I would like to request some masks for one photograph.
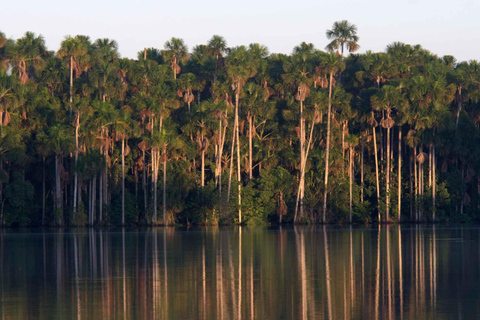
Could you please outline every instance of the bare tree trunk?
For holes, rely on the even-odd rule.
[[[122,139],[122,144],[121,148],[122,156],[122,225],[125,225],[125,139]]]
[[[252,143],[253,131],[252,116],[250,113],[247,117],[247,118],[249,125],[249,180],[252,180],[253,178],[253,145],[252,147],[253,141]]]
[[[386,213],[385,220],[390,223],[390,216],[389,212],[390,202],[390,160],[391,162],[390,155],[390,127],[388,127],[387,130],[387,149],[386,162],[387,160],[386,169]]]
[[[166,147],[164,147],[163,171],[163,213],[163,224],[166,225],[166,171],[167,167],[166,166],[167,162],[166,151]]]
[[[240,154],[239,133],[239,127],[237,122],[236,133],[237,157],[237,164],[238,172],[237,170],[238,191],[238,223],[241,224],[242,222],[242,213],[241,206],[242,202],[241,195],[241,175],[240,158]],[[238,123],[239,101],[239,94],[237,91],[236,96],[236,107],[235,109],[237,121]]]
[[[218,142],[215,147],[215,165],[216,163],[215,170],[215,187],[219,186],[219,181],[220,169],[221,169],[219,164],[221,164],[220,155],[220,148],[222,141],[222,121],[220,118],[219,122],[218,131]],[[221,196],[221,192],[219,192],[220,197]]]
[[[350,146],[349,155],[349,220],[350,224],[352,223],[353,207],[353,148],[354,147]]]
[[[42,226],[46,225],[45,224],[46,204],[46,170],[45,165],[46,167],[45,161],[45,157],[43,157],[42,160],[43,160],[42,175]],[[0,184],[0,195],[1,193],[1,182]],[[1,225],[2,221],[0,218],[0,223]],[[0,198],[0,204],[1,202],[1,196]]]
[[[462,89],[460,86],[458,89],[457,103],[457,107],[456,120],[455,132],[457,132],[459,120],[459,118],[462,108],[462,101],[461,93]]]
[[[416,146],[414,146],[414,152],[413,156],[414,166],[414,187],[415,191],[414,204],[415,216],[415,220],[417,223],[419,218],[418,213],[418,187],[417,160],[417,153]]]
[[[309,139],[307,146],[303,163],[301,163],[300,184],[298,185],[304,185],[306,168],[306,162],[308,158],[309,151],[311,147],[311,143],[313,139],[313,131],[315,123],[316,122],[312,122]],[[298,221],[297,220],[298,207],[299,201],[301,194],[301,190],[299,187],[297,191],[296,205],[295,209],[294,222]]]
[[[360,200],[362,204],[364,201],[364,137],[362,134],[361,141],[361,185]]]
[[[376,136],[376,132],[375,127],[372,128],[373,134],[374,151],[375,159],[376,181],[377,199],[377,207],[378,213],[377,211],[378,217],[378,223],[381,223],[380,204],[380,191],[379,176],[378,157],[377,145]]]
[[[74,221],[76,216],[77,199],[78,179],[78,170],[77,166],[78,160],[79,139],[78,135],[79,129],[79,119],[80,115],[78,111],[77,111],[76,115],[75,124],[75,141],[76,145],[75,154],[75,162],[74,183],[74,188],[73,192],[74,196],[73,201],[73,215]],[[72,99],[71,96],[70,99]]]
[[[55,214],[58,226],[62,226],[63,224],[63,218],[62,197],[60,173],[60,156],[59,154],[55,154],[55,182],[56,187],[55,196],[56,201],[55,202]]]
[[[70,101],[69,110],[69,111],[70,116],[72,112],[73,96],[73,56],[70,56],[70,78],[69,103]]]
[[[146,173],[146,161],[145,150],[142,150],[143,158],[143,169],[142,182],[144,201],[144,217],[146,221],[148,220],[147,215],[147,206],[148,208],[147,199],[147,183],[146,178],[147,180]]]
[[[402,183],[401,177],[402,163],[402,152],[401,148],[402,134],[402,130],[400,126],[398,129],[398,184],[397,188],[398,206],[398,222],[401,222],[401,199],[402,191],[401,187]]]
[[[330,144],[331,124],[332,91],[333,72],[330,72],[329,91],[328,113],[327,116],[327,135],[326,148],[325,167],[325,171],[324,192],[323,215],[323,221],[325,224],[326,220],[327,200],[328,188],[329,163]]]
[[[435,145],[433,145],[432,148],[432,219],[434,223],[436,220],[436,162]]]
[[[159,148],[154,147],[156,148],[152,148],[152,180],[153,202],[153,224],[156,225],[157,223],[157,219],[158,197],[158,177],[160,158],[160,152]]]
[[[410,194],[410,221],[413,221],[414,219],[413,208],[414,190],[414,186],[412,177],[413,175],[412,153],[411,149],[410,148],[410,150],[409,172]]]
[[[302,221],[304,217],[304,206],[303,208],[304,200],[304,163],[306,163],[305,158],[305,139],[304,130],[305,130],[304,126],[305,124],[303,114],[303,101],[300,101],[300,156],[301,160],[300,165],[301,169],[300,170],[300,174],[299,185],[297,195],[296,205],[295,209],[294,222],[298,221],[297,216],[298,218],[297,212],[299,206],[300,210],[299,216]]]
[[[233,171],[234,153],[235,152],[236,132],[238,125],[238,116],[237,112],[235,112],[234,121],[234,125],[232,135],[232,140],[231,153],[230,162],[229,177],[227,193],[227,206],[229,203],[231,187],[231,183]]]
[[[201,187],[203,190],[205,183],[205,150],[203,146],[203,138],[202,136],[201,157]]]
[[[98,222],[100,223],[102,222],[103,208],[103,202],[104,204],[103,197],[103,180],[104,182],[103,175],[103,170],[99,175],[99,193],[99,217]]]
[[[95,224],[94,223],[94,219],[96,214],[96,180],[97,174],[95,173],[92,184],[92,202],[91,221],[91,225]]]

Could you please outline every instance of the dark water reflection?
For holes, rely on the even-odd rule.
[[[271,229],[215,228],[182,230],[174,229],[116,230],[30,231],[0,230],[0,315],[2,319],[193,319],[372,319],[448,319],[475,318],[480,312],[480,228],[450,228],[435,226],[389,226],[380,228],[356,228],[308,227]]]

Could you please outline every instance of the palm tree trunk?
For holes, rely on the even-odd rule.
[[[428,186],[431,187],[432,185],[432,146],[429,146],[429,171],[428,182]]]
[[[103,180],[104,182],[103,176],[103,172],[102,170],[99,174],[99,191],[98,189],[99,197],[99,215],[98,222],[100,223],[102,222],[103,210]]]
[[[163,224],[166,225],[166,171],[167,167],[166,166],[167,162],[166,151],[166,145],[164,148],[163,171]]]
[[[436,220],[436,160],[435,149],[435,145],[433,145],[432,148],[432,219],[434,223]]]
[[[300,214],[299,215],[300,219],[304,219],[304,205],[303,207],[304,201],[304,163],[306,163],[305,158],[305,137],[304,133],[305,129],[304,127],[305,123],[303,113],[303,101],[300,101],[300,156],[301,160],[300,165],[301,170],[300,171],[300,175],[299,184],[294,217],[294,222],[298,221],[297,216],[297,211],[299,206],[300,210]]]
[[[122,225],[125,225],[125,139],[122,139],[122,150],[121,148],[122,156]]]
[[[45,224],[46,202],[46,170],[45,165],[46,167],[45,161],[45,157],[42,157],[43,162],[42,173],[42,226],[46,225]],[[1,185],[0,187],[0,194],[1,192]],[[0,220],[0,225],[1,223],[1,218]],[[1,197],[0,199],[1,201]]]
[[[342,143],[341,147],[342,151],[342,177],[344,177],[345,171],[345,121],[342,121]]]
[[[143,158],[143,169],[142,182],[144,201],[144,217],[146,221],[148,220],[147,215],[147,205],[148,207],[147,198],[147,188],[146,165],[146,159],[145,150],[142,150]]]
[[[361,141],[361,174],[361,182],[360,199],[361,203],[365,202],[364,201],[364,137],[362,134]]]
[[[313,135],[313,131],[315,124],[316,123],[312,121],[311,129],[310,131],[309,140],[307,146],[303,163],[301,163],[301,168],[300,185],[304,185],[305,179],[306,166],[306,162],[308,158],[309,151],[311,147],[311,144]],[[297,220],[298,207],[301,191],[300,187],[297,192],[296,204],[295,211],[294,222],[298,221]]]
[[[238,191],[238,223],[241,224],[242,222],[242,216],[241,203],[242,205],[241,196],[241,175],[240,158],[240,154],[239,133],[239,127],[237,123],[236,131],[236,135],[237,155],[237,164],[238,172],[237,170]],[[235,109],[237,121],[238,123],[239,102],[239,94],[237,91],[236,96],[236,107]]]
[[[354,147],[350,146],[349,155],[349,212],[349,220],[350,224],[352,223],[353,207],[352,208],[353,202],[353,148]]]
[[[327,201],[328,187],[329,164],[330,143],[331,125],[331,120],[332,92],[332,88],[333,72],[330,72],[329,91],[328,111],[327,118],[327,137],[326,146],[325,169],[324,192],[323,215],[323,221],[325,224],[326,220]]]
[[[57,221],[57,225],[62,226],[63,224],[63,218],[62,201],[62,197],[60,173],[60,156],[59,154],[55,154],[55,183],[56,187],[55,196],[55,213]]]
[[[398,129],[398,180],[397,193],[398,201],[397,199],[398,205],[398,222],[401,222],[401,194],[402,196],[401,181],[402,157],[401,150],[402,130],[400,126]]]
[[[381,223],[380,204],[380,190],[379,175],[378,156],[377,145],[376,136],[376,132],[375,127],[372,128],[373,134],[373,139],[374,149],[375,161],[376,181],[377,201],[377,207],[378,223]]]
[[[218,131],[218,144],[216,145],[215,154],[215,165],[216,163],[215,170],[215,187],[219,186],[219,179],[220,165],[219,167],[220,159],[220,148],[222,141],[222,121],[220,118],[219,122]],[[219,192],[219,193],[221,197],[221,192]]]
[[[93,178],[92,187],[92,201],[91,208],[92,206],[91,217],[91,225],[93,225],[95,216],[96,214],[96,182],[97,174],[95,174]]]
[[[73,56],[70,56],[70,81],[69,96],[69,100],[70,104],[69,106],[69,110],[70,116],[72,112],[73,96]]]
[[[231,183],[233,171],[234,153],[235,152],[236,132],[238,124],[238,116],[237,112],[235,112],[234,121],[234,125],[232,135],[232,139],[231,154],[230,161],[229,176],[227,194],[227,206],[229,203],[231,187]]]
[[[386,158],[387,162],[386,173],[386,214],[385,218],[388,223],[390,220],[389,210],[390,202],[390,151],[390,129],[388,126],[387,131],[387,153]]]
[[[203,190],[205,183],[205,150],[203,146],[203,136],[202,138],[202,142],[201,159],[201,187]]]
[[[419,219],[418,212],[418,187],[417,160],[417,153],[416,146],[414,146],[413,160],[414,162],[414,191],[415,189],[414,195],[415,193],[414,202],[415,218],[415,222],[418,222],[418,217]]]
[[[410,148],[410,155],[409,168],[409,172],[410,194],[410,221],[413,221],[414,219],[413,207],[414,199],[414,186],[412,177],[413,175],[412,153],[411,149]]]
[[[156,225],[157,223],[157,218],[158,186],[157,187],[160,156],[160,150],[157,148],[152,148],[152,181],[153,203],[153,224]]]
[[[252,117],[251,115],[247,116],[247,117],[249,125],[249,180],[253,179],[253,149],[252,144],[253,130]]]
[[[462,109],[461,94],[462,87],[461,89],[461,86],[458,90],[457,105],[456,122],[455,129],[455,133],[457,133],[458,125],[459,121],[459,117]]]
[[[77,111],[75,122],[75,141],[76,145],[75,154],[75,163],[74,184],[74,188],[73,192],[74,196],[73,203],[73,215],[75,221],[77,203],[77,199],[78,179],[78,172],[77,167],[78,159],[79,139],[78,135],[79,129],[79,114]]]

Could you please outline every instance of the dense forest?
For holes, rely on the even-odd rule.
[[[47,51],[43,37],[28,31],[22,38],[13,40],[0,33],[0,225],[54,225],[197,224],[338,223],[379,222],[476,221],[480,211],[480,64],[476,61],[458,62],[451,56],[440,57],[417,45],[394,42],[384,52],[356,54],[359,44],[356,27],[346,21],[338,21],[325,33],[330,42],[323,52],[305,41],[294,48],[291,54],[270,54],[265,46],[256,43],[229,48],[225,39],[215,34],[207,44],[196,45],[190,52],[182,39],[174,38],[166,42],[163,49],[147,48],[139,52],[137,60],[120,58],[116,41],[107,39],[92,40],[85,35],[66,36],[57,52]]]

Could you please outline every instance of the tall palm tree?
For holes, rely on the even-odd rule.
[[[282,76],[285,83],[288,84],[296,91],[295,98],[299,103],[299,126],[300,132],[299,136],[300,144],[300,168],[301,168],[299,185],[298,190],[299,195],[297,200],[294,221],[297,222],[297,207],[300,210],[299,219],[304,220],[304,204],[305,184],[303,168],[304,163],[306,163],[306,151],[305,144],[306,134],[304,108],[304,101],[310,94],[314,69],[312,58],[312,54],[305,52],[291,55],[291,59],[285,62],[283,67],[286,72]]]
[[[326,33],[327,39],[332,41],[326,46],[326,50],[330,52],[340,49],[341,55],[343,59],[345,47],[349,52],[353,52],[357,51],[360,47],[358,43],[359,39],[357,35],[357,29],[356,25],[352,24],[346,20],[342,20],[334,22],[332,29],[327,30]]]
[[[400,107],[403,102],[404,104],[403,94],[402,96],[401,88],[386,85],[379,90],[377,94],[373,95],[371,98],[371,103],[373,107],[378,110],[384,110],[386,114],[386,118],[383,118],[380,124],[382,127],[387,129],[386,162],[386,215],[385,217],[386,221],[390,221],[390,216],[389,212],[390,206],[390,167],[391,159],[390,154],[391,150],[390,143],[390,131],[393,126],[395,122],[391,116],[391,112],[393,108]]]
[[[184,43],[183,39],[173,37],[168,41],[164,45],[165,50],[162,51],[164,58],[169,64],[173,72],[174,79],[176,80],[177,76],[181,71],[180,62],[185,62],[188,57],[188,46]]]
[[[224,37],[217,35],[213,35],[211,39],[209,40],[207,45],[215,59],[215,69],[214,73],[213,86],[214,84],[215,86],[217,77],[219,60],[222,59],[222,56],[225,52],[227,48],[227,42]]]
[[[329,96],[328,101],[327,124],[326,153],[325,160],[325,169],[324,192],[323,215],[323,222],[326,222],[327,201],[328,187],[329,165],[331,126],[332,102],[332,93],[334,82],[334,75],[344,70],[345,66],[340,56],[334,53],[330,54],[326,55],[322,62],[323,67],[329,76]]]
[[[257,73],[257,66],[253,60],[250,53],[244,46],[240,46],[231,50],[226,61],[227,72],[235,97],[235,114],[234,127],[232,141],[232,148],[230,172],[230,177],[233,169],[233,148],[236,144],[237,156],[237,171],[238,193],[238,223],[242,224],[241,197],[241,178],[240,155],[239,123],[239,104],[240,96],[247,81]],[[231,177],[229,179],[229,184],[227,198],[230,193],[230,187]]]
[[[44,37],[40,35],[38,36],[31,32],[26,32],[24,37],[18,39],[13,46],[9,46],[7,54],[9,61],[13,68],[12,69],[13,73],[17,74],[19,79],[22,84],[26,84],[31,77],[34,76],[36,69],[41,69],[45,64],[44,60],[47,54]]]

